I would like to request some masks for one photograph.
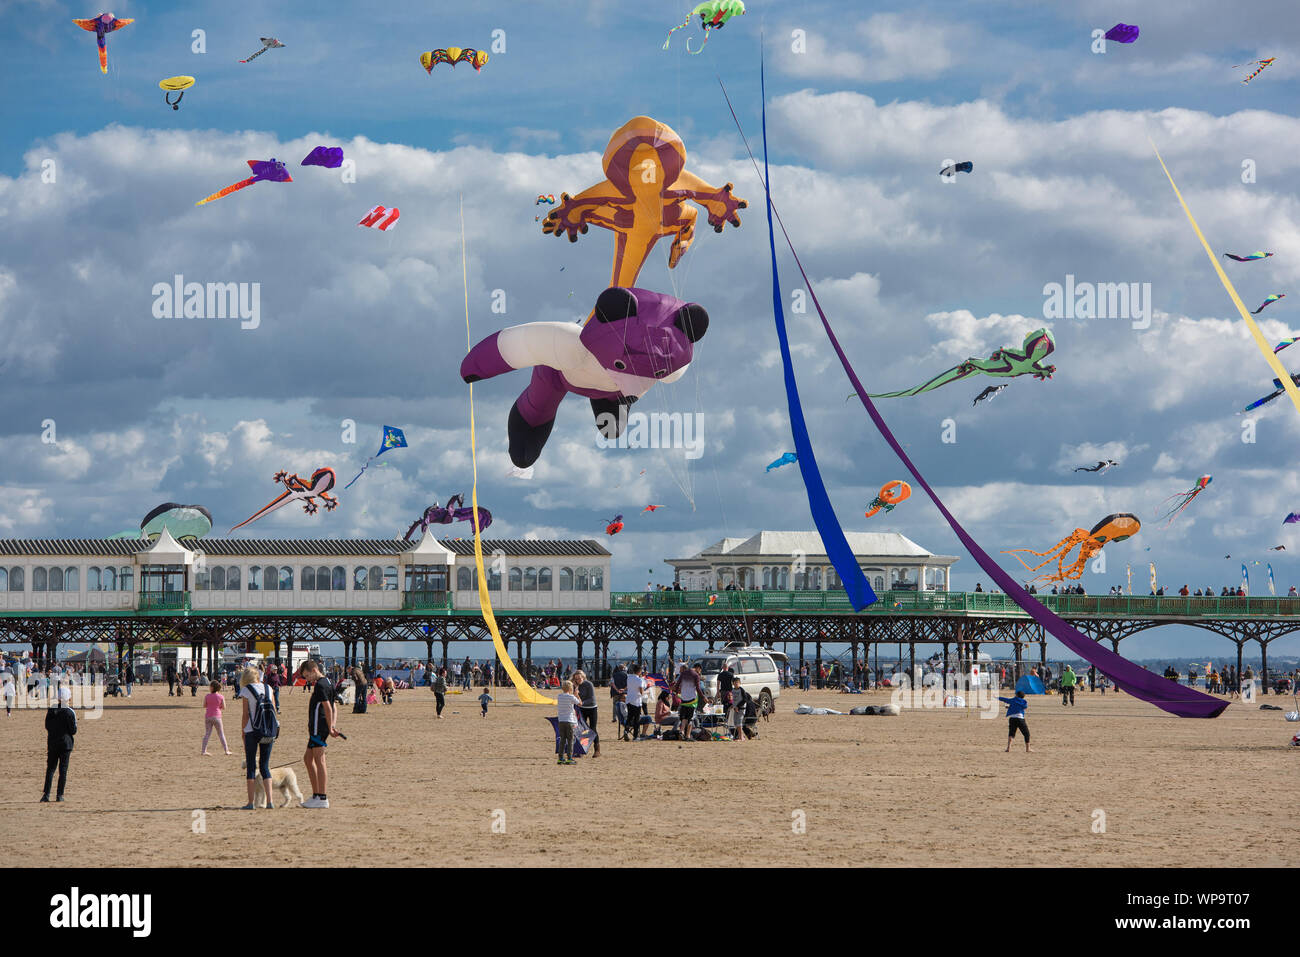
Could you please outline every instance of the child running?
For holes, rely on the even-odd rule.
[[[557,725],[559,733],[559,755],[556,764],[565,765],[577,764],[573,756],[574,741],[577,725],[577,709],[581,704],[580,699],[574,695],[572,682],[565,680],[561,686],[561,692],[557,697]]]
[[[481,714],[482,718],[487,718],[488,704],[495,700],[491,695],[487,686],[484,686],[482,694],[478,698],[482,709]]]
[[[211,734],[215,729],[226,756],[231,754],[224,732],[223,725],[224,695],[222,695],[220,682],[215,680],[209,683],[210,692],[205,696],[205,730],[201,750],[203,756],[209,755],[208,744]]]
[[[1030,743],[1030,734],[1026,719],[1027,703],[1024,692],[1016,690],[1014,698],[1001,697],[998,699],[1008,705],[1007,714],[1009,723],[1008,732],[1008,742],[1005,751],[1009,752],[1017,731],[1023,734],[1026,752],[1031,752]]]

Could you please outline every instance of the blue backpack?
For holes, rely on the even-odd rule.
[[[278,736],[280,729],[280,724],[271,695],[264,685],[262,694],[259,698],[254,690],[254,696],[256,703],[251,716],[251,724],[253,731],[261,734],[259,743],[266,744],[273,742]]]

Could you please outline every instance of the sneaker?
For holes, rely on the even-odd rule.
[[[322,808],[328,808],[328,801],[314,795],[304,801],[301,806],[305,808],[317,809]]]
[[[62,795],[58,795],[56,798],[56,802],[65,802],[65,797]]]
[[[562,758],[557,758],[557,765],[561,765],[565,763],[564,759]]]
[[[50,799],[49,798],[48,794],[44,794],[40,799],[39,803],[48,803]]]

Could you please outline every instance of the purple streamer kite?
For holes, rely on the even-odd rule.
[[[1009,575],[965,530],[949,511],[910,459],[877,410],[840,345],[816,296],[810,281],[768,192],[767,201],[778,222],[817,311],[829,341],[873,423],[921,488],[926,492],[964,546],[980,566],[1007,595],[1039,625],[1070,650],[1113,680],[1117,687],[1133,696],[1180,717],[1217,717],[1229,703],[1150,672],[1092,641],[1036,600]],[[749,146],[723,84],[723,91],[747,150]],[[760,77],[765,118],[765,82],[761,65]]]

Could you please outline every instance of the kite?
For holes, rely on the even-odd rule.
[[[539,194],[535,202],[535,205],[540,205],[544,204],[549,205],[554,205],[555,201],[555,198],[553,194]]]
[[[514,465],[524,469],[536,462],[549,438],[560,402],[571,392],[589,399],[597,430],[608,440],[619,437],[627,423],[627,408],[659,382],[670,383],[680,380],[692,362],[694,344],[706,334],[710,317],[702,306],[643,289],[613,287],[602,292],[595,303],[594,320],[581,327],[569,322],[540,321],[507,328],[475,344],[460,365],[460,375],[467,384],[532,366],[531,382],[512,406],[508,418],[509,454]]]
[[[404,536],[404,541],[410,541],[417,528],[423,533],[432,524],[450,524],[456,521],[474,521],[474,509],[464,506],[463,494],[457,494],[449,499],[445,507],[438,506],[436,502],[425,509],[421,516],[409,527]],[[478,525],[479,529],[485,529],[492,523],[492,515],[488,509],[480,506],[477,509]]]
[[[469,62],[477,72],[487,63],[489,56],[486,52],[478,51],[472,48],[449,47],[421,53],[419,60],[427,73],[431,74],[433,67],[441,63],[450,64],[454,70],[456,64],[460,62]]]
[[[171,502],[165,502],[150,510],[140,522],[139,530],[120,533],[110,536],[111,539],[136,538],[155,541],[165,528],[179,541],[191,541],[201,538],[209,533],[212,527],[212,514],[202,505],[183,505]]]
[[[262,44],[261,48],[247,58],[239,61],[241,63],[248,63],[270,49],[285,47],[285,44],[272,37],[262,37],[260,39]]]
[[[400,217],[400,210],[396,207],[388,209],[381,205],[377,205],[370,210],[362,220],[358,222],[358,226],[367,227],[377,227],[381,231],[387,231],[390,227],[394,226]]]
[[[574,758],[581,757],[597,743],[598,736],[579,715],[574,729],[572,746]],[[559,718],[555,716],[551,716],[546,719],[551,725],[555,733],[556,755],[560,754]]]
[[[622,514],[618,514],[608,523],[605,529],[605,533],[610,536],[616,535],[623,530],[624,526]]]
[[[918,395],[962,379],[977,373],[999,377],[1015,377],[1028,374],[1041,381],[1050,378],[1056,370],[1056,366],[1044,364],[1045,358],[1053,352],[1055,347],[1054,339],[1050,331],[1044,328],[1029,333],[1025,336],[1022,351],[1008,347],[995,350],[987,360],[973,357],[914,388],[885,394],[871,394],[870,398],[904,397]]]
[[[1270,294],[1256,310],[1252,311],[1252,315],[1257,315],[1270,304],[1281,299],[1286,297],[1286,294]]]
[[[84,30],[96,33],[99,61],[101,73],[107,74],[107,62],[106,34],[113,32],[134,22],[134,18],[117,19],[112,12],[107,12],[90,19],[74,19],[73,22]]]
[[[302,501],[304,512],[310,516],[319,511],[314,499],[320,498],[326,510],[330,511],[338,507],[338,499],[328,493],[336,485],[336,474],[332,468],[325,467],[316,470],[306,482],[297,475],[281,471],[275,474],[273,481],[284,484],[286,490],[249,518],[232,528],[232,532],[294,501]]]
[[[1134,42],[1139,37],[1140,29],[1138,26],[1125,24],[1121,22],[1117,24],[1105,33],[1105,39],[1116,42],[1127,44]]]
[[[300,166],[314,165],[329,168],[339,168],[344,160],[342,147],[335,147],[317,146],[301,161]]]
[[[973,169],[973,163],[969,161],[965,161],[944,167],[940,172],[940,177],[947,177],[954,176],[958,172],[972,173]]]
[[[166,78],[158,83],[160,88],[165,91],[165,103],[171,106],[173,110],[179,110],[179,105],[183,97],[185,90],[193,86],[195,82],[195,78],[191,76],[182,75]],[[170,97],[172,92],[177,92],[177,98],[174,102]]]
[[[1229,703],[1197,690],[1172,683],[1094,642],[1040,602],[1008,574],[961,526],[913,463],[872,402],[839,342],[782,222],[783,235],[808,290],[828,340],[874,426],[933,503],[968,552],[997,585],[1047,633],[1113,680],[1119,689],[1179,717],[1213,718],[1222,713]],[[773,308],[785,366],[787,392],[798,415],[792,417],[792,424],[797,422],[796,439],[807,440],[784,332],[783,301],[776,270],[776,249],[773,220],[781,221],[771,200],[770,175],[765,164],[760,176],[764,186],[769,228],[769,251],[773,266]],[[836,538],[838,523],[826,525],[823,541],[828,543],[828,556],[841,574],[851,601],[864,605],[875,598],[868,585],[865,594],[858,591],[859,583],[849,576],[861,572],[841,530]],[[827,509],[832,523],[835,519],[824,490],[807,480],[820,478],[805,471],[805,484],[809,486],[809,499],[820,532]],[[760,91],[764,133],[763,144],[766,154],[765,66],[760,55]],[[758,165],[724,87],[720,82],[728,107],[757,171]]]
[[[352,480],[344,486],[344,490],[351,487],[362,475],[371,461],[391,449],[408,447],[403,431],[399,428],[384,425],[380,449],[363,464],[362,468]]]
[[[911,487],[907,482],[896,480],[884,485],[875,499],[870,503],[864,517],[869,518],[878,513],[882,508],[888,513],[898,504],[909,498],[912,492]]]
[[[197,202],[196,206],[203,205],[211,201],[222,198],[234,192],[261,181],[278,182],[292,182],[292,177],[288,174],[284,163],[272,158],[266,161],[250,160],[246,162],[253,171],[252,176],[224,188]]]
[[[1272,393],[1256,400],[1242,410],[1239,414],[1243,414],[1267,404],[1271,402],[1283,394],[1285,390],[1283,385],[1280,379],[1274,379],[1273,382],[1275,389]],[[1297,386],[1300,386],[1300,374],[1293,374],[1290,377],[1292,383]]]
[[[1290,512],[1283,521],[1283,524],[1293,524],[1300,523],[1300,513]]]
[[[686,46],[688,53],[699,54],[707,43],[711,30],[722,28],[733,16],[746,14],[745,4],[739,0],[708,0],[693,8],[682,23],[670,30],[662,49],[668,50],[672,33],[689,25],[693,16],[699,15],[701,22],[701,26],[705,33],[705,39],[699,50],[691,51],[688,38]]]
[[[1188,506],[1212,481],[1212,475],[1203,475],[1197,479],[1192,489],[1178,493],[1164,500],[1161,505],[1172,502],[1170,508],[1158,516],[1156,521],[1167,521],[1166,525],[1171,524],[1175,516]]]
[[[1056,574],[1045,573],[1034,580],[1055,582],[1080,579],[1088,561],[1108,543],[1123,541],[1138,533],[1140,526],[1139,518],[1129,513],[1117,513],[1105,517],[1089,531],[1078,528],[1046,552],[1037,552],[1030,549],[1007,550],[1002,553],[1014,555],[1028,571],[1036,571],[1046,565],[1055,557],[1058,561],[1058,570]],[[1015,553],[1024,552],[1046,558],[1043,562],[1031,567]],[[1077,546],[1079,551],[1072,564],[1066,569],[1065,561]]]
[[[658,509],[665,507],[664,505],[652,504],[647,506],[641,511],[646,512],[653,512]]]
[[[1075,472],[1103,473],[1112,467],[1116,466],[1118,463],[1112,460],[1099,461],[1095,466],[1089,467],[1079,467],[1072,470]]]
[[[613,133],[601,161],[606,179],[573,196],[562,192],[559,205],[549,211],[541,227],[546,234],[567,235],[571,243],[592,224],[616,233],[615,252],[609,286],[632,288],[655,243],[662,237],[672,236],[668,267],[674,269],[693,241],[698,212],[688,201],[705,208],[709,225],[720,234],[727,223],[739,228],[741,221],[737,211],[747,207],[747,201],[732,195],[732,183],[718,189],[686,169],[687,155],[682,139],[668,126],[646,116],[637,116]]]
[[[1273,546],[1268,550],[1273,550],[1277,551],[1286,550],[1286,545],[1279,545],[1277,546]]]
[[[794,452],[786,452],[767,466],[765,471],[768,472],[786,465],[798,462],[798,455]]]
[[[1253,64],[1259,64],[1258,68],[1254,71],[1241,82],[1246,85],[1255,77],[1275,61],[1275,57],[1253,61],[1249,61],[1243,64],[1233,65],[1234,69]]]
[[[1245,262],[1261,260],[1273,256],[1273,252],[1256,251],[1256,252],[1245,256],[1241,256],[1229,253],[1224,253],[1223,256],[1238,262]]]
[[[995,397],[1002,391],[1009,387],[1009,383],[997,386],[990,386],[981,391],[975,398],[972,403],[973,406],[981,401]]]

